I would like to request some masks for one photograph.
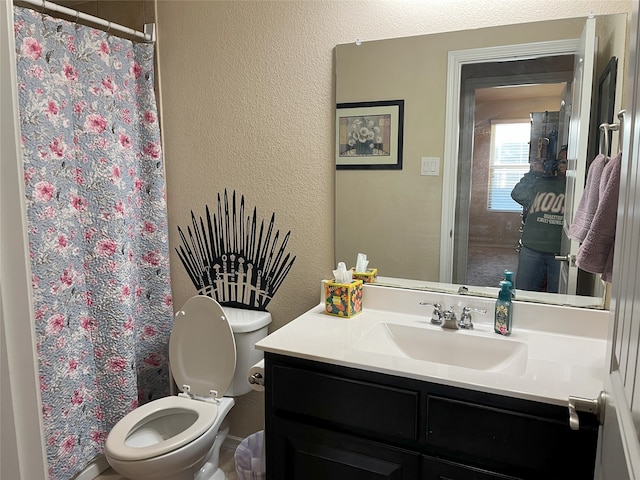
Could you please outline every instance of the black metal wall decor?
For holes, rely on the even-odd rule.
[[[285,252],[291,231],[287,232],[279,247],[279,229],[272,238],[275,220],[274,212],[265,232],[265,221],[261,220],[258,232],[257,209],[253,208],[253,215],[245,217],[245,198],[241,195],[239,209],[236,200],[236,192],[233,192],[231,206],[225,189],[223,202],[218,192],[217,203],[217,213],[211,218],[209,207],[206,205],[206,222],[201,216],[198,221],[191,210],[192,227],[187,227],[187,236],[179,226],[177,227],[183,244],[176,251],[199,294],[210,296],[222,305],[264,311],[290,270],[296,258]]]

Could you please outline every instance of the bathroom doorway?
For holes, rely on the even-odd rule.
[[[517,271],[519,241],[523,225],[523,207],[515,202],[510,195],[511,190],[530,169],[531,144],[542,134],[547,134],[556,140],[553,145],[554,156],[562,144],[566,143],[567,128],[558,136],[558,116],[570,86],[567,82],[556,83],[480,88],[475,90],[474,127],[470,184],[469,227],[466,283],[472,285],[496,286],[502,277],[503,269]]]
[[[460,139],[457,174],[457,191],[455,211],[453,283],[483,286],[497,286],[505,268],[516,270],[522,215],[522,209],[510,203],[510,185],[528,170],[528,165],[515,165],[510,169],[498,168],[492,162],[492,151],[501,127],[509,132],[518,124],[523,126],[531,121],[531,112],[563,111],[563,100],[569,99],[574,59],[574,55],[559,55],[525,60],[462,65],[460,108]],[[512,134],[507,134],[510,143],[517,145],[528,163],[529,141],[522,141],[522,132],[519,140]],[[568,131],[568,124],[561,129]]]

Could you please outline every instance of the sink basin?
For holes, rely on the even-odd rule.
[[[494,338],[478,335],[468,331],[461,331],[388,323],[378,323],[367,332],[354,346],[354,350],[441,364],[472,369],[519,376],[525,374],[528,352],[526,343],[498,337]]]

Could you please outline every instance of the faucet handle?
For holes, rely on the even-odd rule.
[[[420,302],[420,305],[424,305],[433,306],[434,308],[432,313],[431,322],[434,325],[441,326],[443,322],[443,318],[444,316],[441,303],[440,303]]]
[[[434,305],[433,303],[434,309],[432,313],[431,323],[438,326],[442,325],[444,316],[441,304],[439,303],[435,303]]]
[[[473,329],[473,326],[471,312],[471,308],[466,306],[462,309],[462,311],[459,322],[459,327],[463,329]]]
[[[472,308],[465,305],[462,310],[461,316],[459,322],[459,327],[465,329],[473,329],[472,317],[471,312],[474,311],[478,313],[483,314],[487,313],[487,310],[483,309]]]

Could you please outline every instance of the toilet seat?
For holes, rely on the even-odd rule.
[[[189,394],[205,398],[212,396],[210,392],[215,391],[217,397],[222,397],[227,391],[233,379],[236,365],[236,346],[231,326],[221,306],[211,296],[192,296],[176,314],[169,344],[169,355],[171,371],[178,387],[189,386]]]
[[[214,403],[194,400],[173,396],[161,398],[141,406],[132,411],[116,424],[108,435],[105,447],[111,457],[124,461],[133,461],[154,458],[175,450],[191,442],[205,433],[214,423],[218,414],[218,405]],[[157,443],[139,447],[130,445],[127,440],[140,429],[155,419],[177,414],[178,413],[192,414],[196,417],[191,425],[177,434]]]
[[[106,440],[105,450],[111,458],[122,461],[138,461],[152,459],[174,451],[194,441],[209,431],[216,421],[220,404],[227,399],[217,400],[226,393],[234,376],[236,363],[236,348],[232,329],[221,307],[214,299],[204,296],[194,296],[188,300],[176,314],[169,342],[170,369],[179,388],[184,388],[183,394],[161,398],[142,405],[130,412],[113,427]],[[225,412],[234,404],[231,400],[224,404]]]

